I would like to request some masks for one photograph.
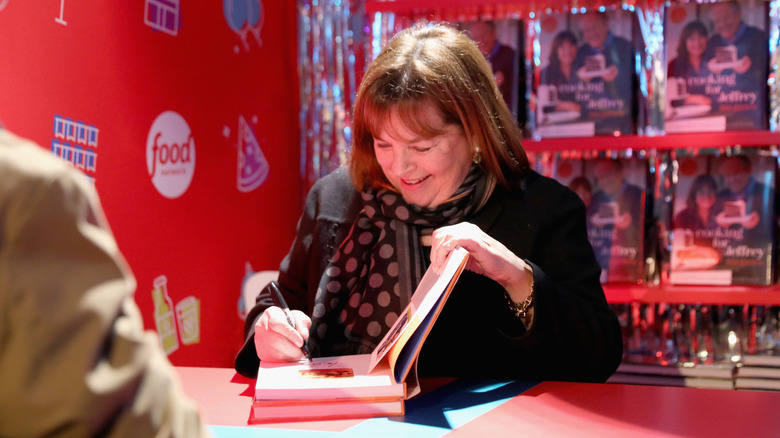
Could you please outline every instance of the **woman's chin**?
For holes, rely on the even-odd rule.
[[[424,208],[431,208],[432,200],[419,194],[415,193],[402,192],[402,196],[404,200],[407,204],[412,204]]]

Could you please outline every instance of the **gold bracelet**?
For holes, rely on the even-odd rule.
[[[513,301],[508,293],[505,290],[505,296],[509,305],[510,309],[514,312],[517,317],[524,318],[528,317],[528,312],[533,304],[534,298],[533,285],[530,293],[521,304]]]
[[[532,277],[530,291],[527,297],[523,301],[522,303],[514,302],[507,291],[505,289],[505,295],[510,309],[514,312],[517,317],[525,319],[529,316],[528,313],[532,306],[534,301],[534,290],[533,271],[531,267],[526,263],[524,267],[525,271]]]

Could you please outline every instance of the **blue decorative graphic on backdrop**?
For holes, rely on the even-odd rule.
[[[259,0],[223,0],[223,10],[226,21],[228,25],[241,39],[242,44],[245,50],[249,51],[248,34],[251,33],[255,38],[259,46],[262,45],[260,33],[264,20],[264,12],[262,4]]]
[[[156,30],[176,36],[181,25],[181,9],[179,0],[146,0],[145,9],[144,23]]]
[[[96,170],[97,153],[94,149],[98,147],[98,139],[99,129],[93,125],[88,125],[82,121],[75,121],[71,118],[55,114],[53,124],[53,137],[51,143],[51,154],[69,163],[74,167],[82,171],[93,183]]]

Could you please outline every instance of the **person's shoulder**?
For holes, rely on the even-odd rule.
[[[550,177],[544,176],[533,170],[529,169],[522,174],[522,179],[519,187],[526,196],[536,196],[544,198],[557,199],[569,196],[577,196],[573,191],[556,180]]]
[[[707,44],[707,48],[710,48],[710,46],[716,47],[724,45],[728,43],[722,36],[716,33],[712,35],[708,38]]]
[[[332,172],[316,181],[309,192],[306,203],[308,208],[316,209],[313,213],[318,216],[325,216],[335,218],[348,215],[359,205],[359,193],[354,187],[351,182],[349,173],[346,166],[341,166]]]
[[[672,77],[685,76],[685,61],[682,57],[678,56],[673,59],[668,63],[667,68],[667,76]]]
[[[766,33],[764,30],[755,26],[744,24],[745,28],[745,34],[746,36],[755,37],[765,37]]]
[[[622,47],[626,47],[627,46],[632,47],[633,45],[632,41],[624,37],[619,35],[614,34],[612,35],[614,44],[618,45]]]
[[[24,186],[29,190],[34,183],[50,181],[65,177],[77,180],[80,173],[61,160],[53,156],[44,149],[30,140],[18,136],[5,129],[0,128],[0,175],[0,186],[4,192],[8,190],[12,191]]]
[[[515,49],[510,46],[503,44],[499,43],[499,55],[509,56],[513,56],[515,53]]]
[[[547,65],[541,69],[540,76],[540,83],[543,84],[549,84],[551,80],[552,71],[552,67],[551,65]]]
[[[330,190],[346,191],[348,189],[354,190],[350,180],[350,175],[346,166],[341,166],[330,173],[318,179],[311,188],[312,192],[326,192]]]
[[[67,165],[56,158],[39,146],[30,140],[16,135],[4,128],[0,128],[0,157],[2,165],[8,169],[12,168],[20,172],[37,173],[45,173],[54,169],[65,170]]]
[[[542,175],[535,171],[529,169],[522,173],[519,185],[515,185],[516,188],[511,190],[511,197],[526,208],[530,208],[542,212],[550,212],[559,207],[566,206],[570,207],[579,206],[584,210],[585,208],[581,198],[572,190],[568,187],[555,179]]]
[[[639,186],[630,182],[626,182],[624,185],[624,190],[632,194],[633,195],[641,195],[641,194],[644,190]]]

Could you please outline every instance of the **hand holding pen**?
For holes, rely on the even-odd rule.
[[[291,311],[275,281],[269,284],[268,288],[275,307],[268,308],[260,317],[255,324],[254,343],[260,360],[277,361],[288,361],[301,359],[301,353],[307,358],[311,358],[305,343],[311,323],[310,317],[299,311]]]

